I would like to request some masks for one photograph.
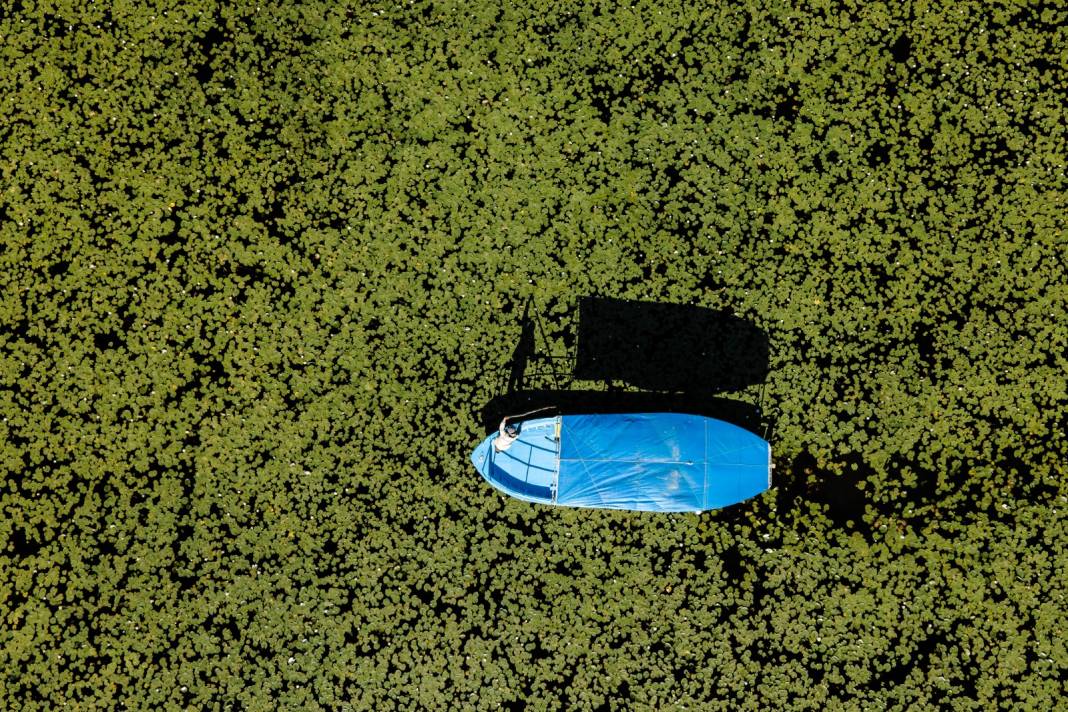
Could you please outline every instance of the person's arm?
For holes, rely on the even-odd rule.
[[[508,419],[506,416],[502,420],[499,426],[499,435],[505,435],[505,429]]]

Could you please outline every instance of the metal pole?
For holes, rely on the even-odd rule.
[[[533,414],[549,410],[556,409],[558,406],[548,406],[529,411],[524,413],[513,415],[506,416],[506,419],[519,418],[525,417]]]

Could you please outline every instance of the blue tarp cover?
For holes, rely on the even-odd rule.
[[[484,477],[498,489],[524,500],[569,506],[668,512],[699,511],[731,505],[761,493],[770,486],[770,447],[764,440],[737,426],[702,416],[668,413],[580,415],[533,420],[522,424],[520,439],[505,452],[493,452],[491,435],[472,453],[472,460]]]

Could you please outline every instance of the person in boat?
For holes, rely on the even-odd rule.
[[[498,437],[494,439],[493,444],[495,451],[502,452],[506,450],[518,439],[520,432],[519,426],[508,422],[509,418],[505,417],[500,424]]]

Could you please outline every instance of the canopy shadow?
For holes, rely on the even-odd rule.
[[[643,302],[603,297],[582,297],[579,302],[579,320],[574,378],[607,382],[620,381],[642,390],[708,394],[741,389],[764,382],[768,373],[769,341],[767,334],[754,324],[730,313],[698,306]]]

